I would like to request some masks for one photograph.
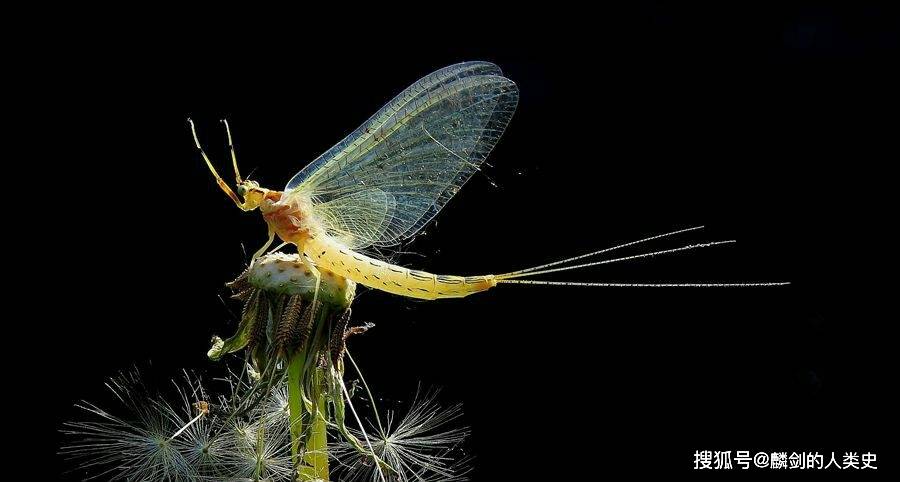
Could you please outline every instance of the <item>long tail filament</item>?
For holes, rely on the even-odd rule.
[[[494,277],[496,283],[567,286],[616,287],[696,287],[700,288],[719,287],[747,287],[780,286],[790,284],[789,282],[699,282],[677,283],[662,282],[658,283],[607,282],[580,282],[521,279],[546,274],[590,267],[657,256],[710,247],[735,243],[735,240],[724,240],[690,244],[679,247],[620,257],[565,266],[560,266],[587,258],[643,243],[692,231],[701,230],[704,226],[695,226],[645,238],[596,251],[512,272],[501,274]]]

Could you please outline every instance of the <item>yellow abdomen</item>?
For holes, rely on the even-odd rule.
[[[413,270],[380,261],[349,249],[327,236],[320,235],[308,239],[304,244],[304,252],[317,266],[371,288],[407,297],[429,300],[444,298],[458,298],[489,289],[497,284],[493,275],[469,276],[436,275],[431,273]]]

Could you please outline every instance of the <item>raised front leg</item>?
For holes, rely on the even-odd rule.
[[[242,210],[247,211],[247,206],[234,192],[221,177],[213,165],[211,161],[203,149],[198,139],[193,121],[188,119],[193,139],[198,150],[221,190]],[[240,176],[237,171],[236,159],[231,141],[230,131],[228,132],[229,148],[230,146],[235,169],[235,173],[238,183],[240,183]]]

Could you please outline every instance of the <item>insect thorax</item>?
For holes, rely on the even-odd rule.
[[[308,198],[297,196],[282,196],[277,200],[266,199],[259,205],[264,218],[270,227],[282,240],[300,246],[310,237],[311,232],[316,232],[311,212],[312,205]]]

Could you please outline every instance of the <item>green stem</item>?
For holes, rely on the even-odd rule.
[[[290,360],[288,368],[288,397],[291,443],[292,462],[294,467],[300,467],[300,461],[299,456],[301,452],[301,444],[303,440],[303,416],[305,411],[303,401],[303,375],[306,358],[306,352],[300,349]]]
[[[313,385],[316,393],[312,394],[314,403],[311,426],[311,434],[308,441],[304,458],[305,463],[300,472],[300,481],[323,480],[329,480],[329,470],[327,446],[327,397],[324,388],[324,374],[322,369],[317,367],[314,371]]]
[[[329,338],[330,330],[326,330],[330,310],[326,307],[320,307],[315,315],[313,335],[306,350],[302,350],[292,357],[288,365],[289,405],[291,424],[292,460],[298,471],[297,475],[301,481],[328,480],[329,472],[327,440],[328,403],[325,373],[318,365],[320,355],[329,356]],[[306,415],[308,425],[304,434],[303,419]]]
[[[256,465],[254,475],[254,480],[261,480],[264,470],[263,454],[265,446],[265,424],[260,424],[257,434],[256,447]]]

